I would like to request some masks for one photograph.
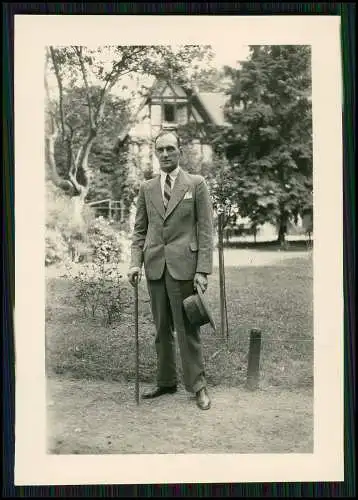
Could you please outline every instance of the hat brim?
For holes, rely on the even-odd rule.
[[[202,306],[205,311],[207,316],[208,316],[210,324],[214,331],[216,331],[216,325],[214,319],[210,310],[203,292],[202,291],[199,285],[197,288],[197,292],[201,302]]]

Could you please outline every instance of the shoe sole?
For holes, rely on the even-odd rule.
[[[167,391],[160,394],[154,395],[155,396],[149,395],[142,395],[142,399],[155,399],[162,396],[167,395],[172,395],[176,393],[178,391],[176,390],[172,391]]]
[[[197,407],[200,409],[206,411],[204,410],[209,410],[211,407],[211,403],[207,404],[209,405],[204,407],[202,406],[200,406],[197,402]]]

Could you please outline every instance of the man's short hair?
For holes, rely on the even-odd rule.
[[[163,129],[165,130],[161,130],[155,138],[154,143],[154,147],[156,147],[157,140],[161,137],[165,135],[173,135],[177,140],[177,144],[180,149],[181,143],[180,138],[176,131],[172,130],[167,130]]]

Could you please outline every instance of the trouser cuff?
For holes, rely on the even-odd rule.
[[[191,388],[187,388],[188,392],[196,393],[207,386],[206,381],[204,378],[200,378],[197,382],[195,382]]]
[[[176,380],[172,382],[163,382],[163,383],[159,381],[157,381],[157,386],[160,387],[165,388],[172,387],[178,385],[178,383]]]

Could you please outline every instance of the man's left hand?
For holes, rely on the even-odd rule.
[[[206,291],[208,284],[208,279],[206,275],[207,274],[200,273],[196,273],[194,277],[194,289],[196,290],[198,286],[200,287],[202,292],[204,293]]]

